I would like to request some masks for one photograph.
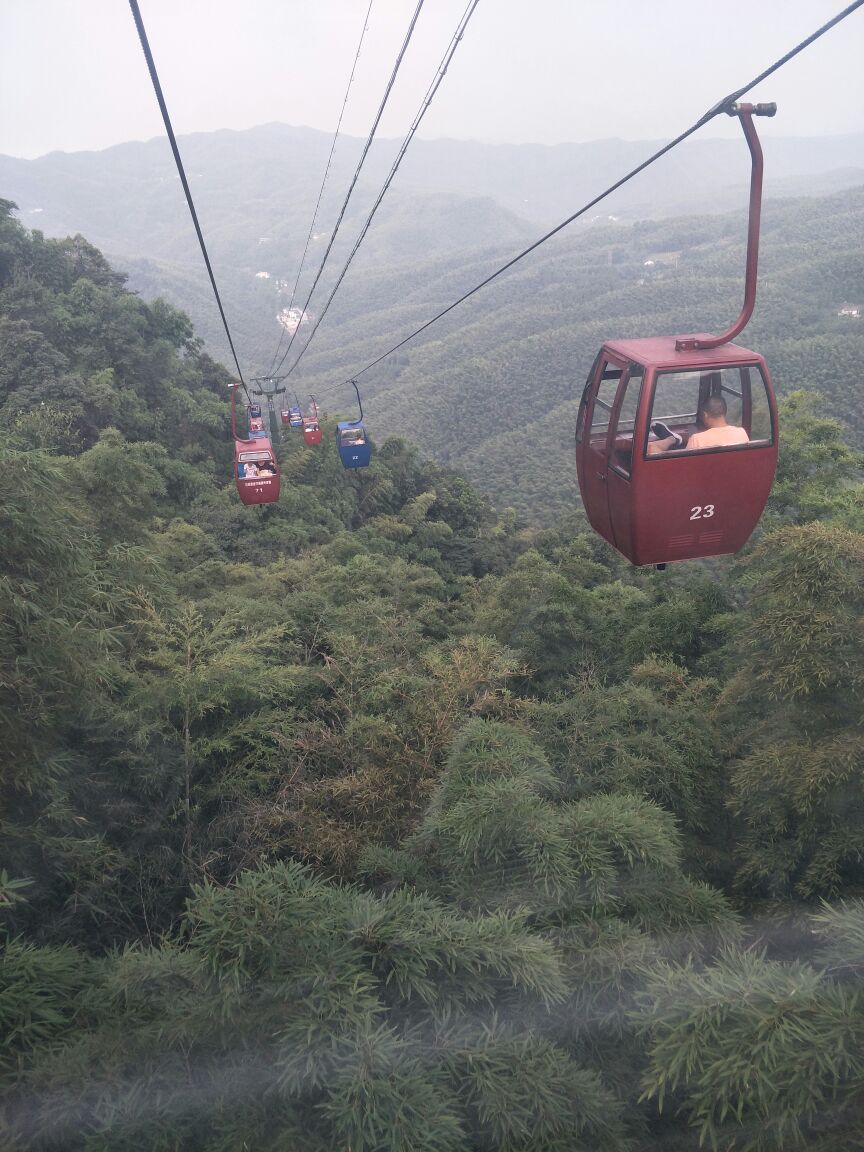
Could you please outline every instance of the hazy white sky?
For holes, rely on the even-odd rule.
[[[843,0],[482,0],[419,135],[549,144],[611,137],[663,139],[677,134],[721,96],[743,84],[844,7]],[[333,131],[369,0],[139,0],[176,133],[241,127],[275,121]],[[126,0],[0,0],[0,153],[31,158],[53,150],[101,149],[116,143],[161,135],[163,127]],[[770,128],[778,135],[836,134],[864,130],[864,7],[747,98],[777,101],[781,110]],[[427,0],[379,135],[401,136],[412,119],[466,5],[466,0]],[[376,0],[342,130],[365,137],[416,0]],[[715,120],[711,135],[736,128]]]

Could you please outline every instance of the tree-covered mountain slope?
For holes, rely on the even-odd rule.
[[[317,450],[290,433],[279,445],[283,498],[271,507],[241,508],[230,478],[228,373],[203,353],[187,318],[165,303],[135,297],[92,244],[26,233],[5,202],[0,213],[0,414],[6,482],[0,489],[0,1131],[4,1148],[72,1152],[224,1152],[228,1149],[379,1152],[693,1152],[703,1146],[842,1152],[862,1146],[864,1065],[864,782],[860,703],[864,689],[864,491],[861,459],[812,396],[787,397],[779,476],[760,536],[739,558],[648,572],[630,570],[571,516],[547,530],[497,514],[460,474],[427,459],[405,439],[380,440],[368,471],[344,473],[329,434]]]

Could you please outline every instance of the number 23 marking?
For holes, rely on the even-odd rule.
[[[691,521],[703,518],[709,518],[713,516],[715,511],[715,506],[712,504],[708,504],[703,506],[695,506],[691,508],[691,514],[689,518]]]

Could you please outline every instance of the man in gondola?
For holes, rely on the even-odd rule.
[[[707,398],[702,407],[700,412],[703,431],[692,434],[689,438],[686,446],[688,450],[694,450],[715,447],[723,447],[749,443],[749,436],[744,428],[727,424],[727,404],[723,395],[715,395]]]
[[[723,447],[749,443],[749,436],[744,428],[726,423],[727,405],[725,398],[720,395],[713,395],[706,399],[699,412],[701,425],[703,430],[690,435],[685,446],[681,436],[669,429],[667,425],[660,421],[651,422],[650,432],[656,438],[648,442],[647,449],[648,455],[662,454],[668,451],[685,447],[688,451],[716,447]]]

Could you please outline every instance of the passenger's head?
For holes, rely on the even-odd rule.
[[[712,395],[705,401],[701,407],[701,413],[705,427],[712,427],[726,424],[727,404],[725,398],[720,395]]]

